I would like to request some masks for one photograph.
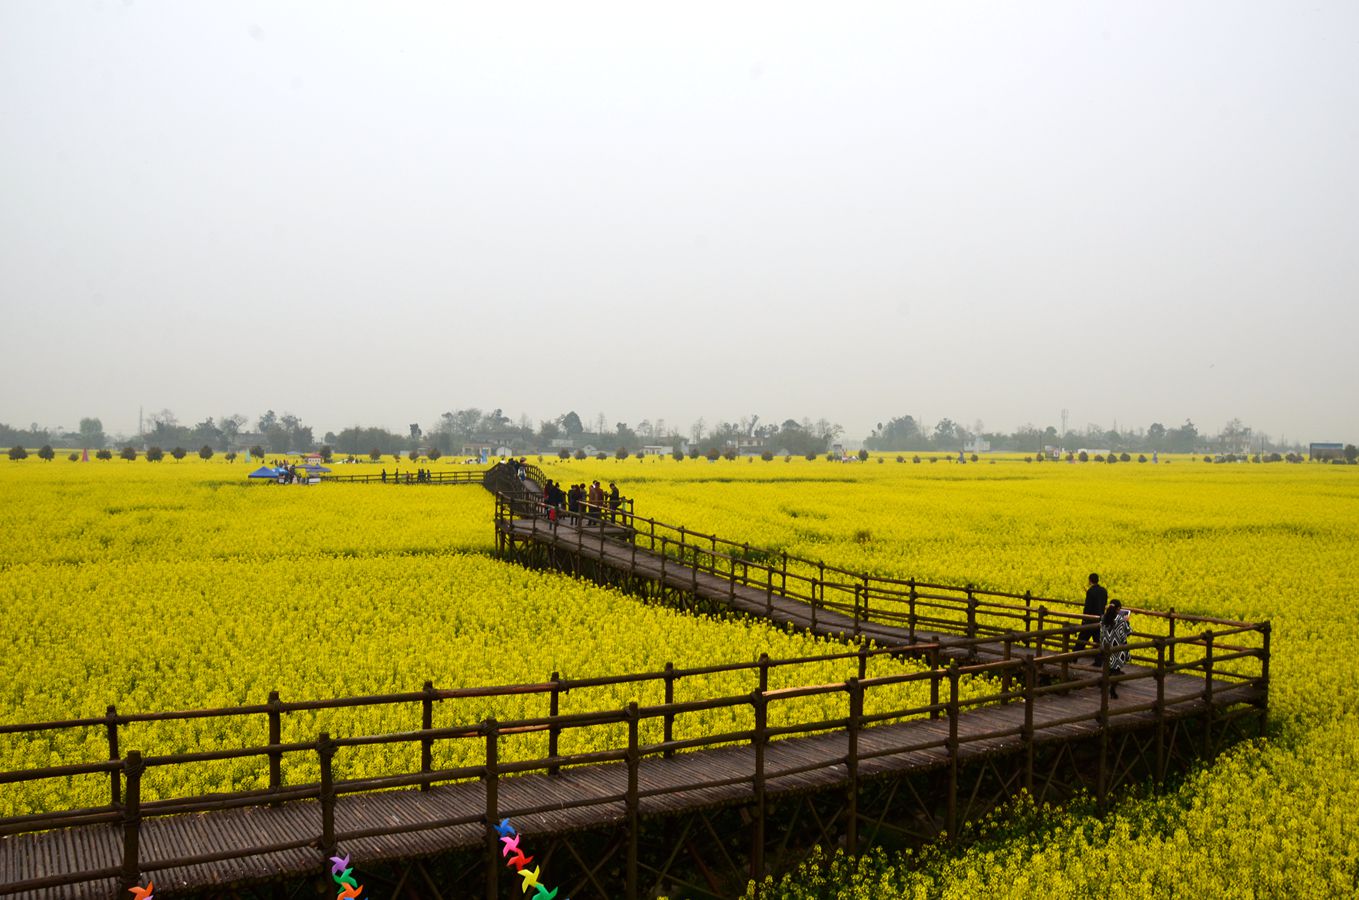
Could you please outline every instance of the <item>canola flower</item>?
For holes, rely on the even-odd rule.
[[[0,526],[48,549],[29,562],[7,558],[0,566],[0,600],[8,625],[0,639],[7,666],[0,673],[0,722],[34,722],[102,715],[110,702],[123,714],[263,703],[273,689],[286,701],[417,691],[426,678],[442,689],[545,681],[553,671],[575,678],[752,660],[765,652],[775,659],[828,654],[844,647],[756,622],[696,618],[560,575],[530,571],[472,550],[492,547],[491,496],[478,487],[432,487],[223,485],[214,466],[171,468],[0,468],[6,493],[21,499],[0,509]],[[260,745],[268,742],[265,716],[131,723],[119,729],[120,746],[153,755]],[[411,730],[420,726],[420,705],[411,704],[288,713],[283,719],[283,742],[312,742],[322,730],[342,736]],[[258,758],[151,769],[142,780],[146,799],[268,787],[268,774]],[[0,737],[0,769],[107,758],[105,730],[94,727]],[[105,803],[107,780],[92,776],[27,783],[0,791],[0,815],[15,815]],[[547,696],[540,694],[439,702],[435,727],[540,716],[547,713]],[[562,714],[662,703],[661,681],[572,690],[561,697]],[[335,758],[336,778],[363,778],[411,771],[419,765],[417,746],[400,749],[347,748]],[[746,707],[683,715],[674,724],[677,739],[751,728],[754,714]],[[685,677],[676,684],[676,700],[743,694],[755,687],[753,671]],[[773,669],[770,687],[844,680],[856,671],[854,659]],[[832,718],[844,711],[826,696],[777,704],[770,713],[773,724]],[[621,726],[563,732],[561,753],[617,747],[627,736]],[[880,711],[927,704],[928,686],[916,682],[870,694]],[[483,747],[476,740],[436,743],[435,766],[478,765]],[[546,756],[545,734],[505,736],[500,753],[506,761]],[[315,753],[284,757],[283,784],[317,781],[320,768]],[[125,509],[172,509],[170,524],[153,515],[129,524]],[[901,665],[884,657],[870,660],[870,675],[901,670]],[[350,506],[378,526],[367,545]],[[643,741],[661,741],[662,722],[644,722]]]
[[[1011,812],[998,820],[1020,823],[956,852],[941,847],[914,854],[875,854],[859,862],[828,857],[770,885],[764,896],[793,898],[964,897],[1346,897],[1359,895],[1359,670],[1351,663],[1359,644],[1359,608],[1349,600],[1359,576],[1359,469],[1338,466],[1212,465],[1176,457],[1171,465],[1090,463],[902,464],[888,462],[846,466],[820,462],[570,462],[547,470],[569,482],[602,476],[628,486],[635,471],[648,515],[850,568],[890,575],[1076,598],[1088,572],[1097,569],[1115,596],[1138,606],[1274,623],[1270,739],[1239,745],[1157,797],[1126,798],[1103,820],[1084,806]]]
[[[770,885],[765,897],[1129,896],[1134,897],[1335,897],[1355,895],[1359,880],[1359,683],[1359,608],[1348,599],[1359,576],[1359,470],[1328,466],[1164,464],[903,464],[881,463],[635,460],[543,463],[550,478],[616,480],[641,514],[849,568],[902,577],[1078,598],[1088,571],[1098,570],[1114,595],[1133,605],[1274,623],[1270,740],[1242,743],[1156,796],[1126,796],[1102,819],[1085,806],[1014,809],[977,828],[968,847],[825,861]],[[108,701],[137,711],[255,701],[275,687],[288,699],[415,688],[427,676],[442,686],[539,680],[554,669],[572,676],[718,660],[791,655],[832,646],[734,621],[690,619],[596,587],[491,561],[490,497],[476,488],[242,488],[242,470],[195,462],[79,464],[26,461],[0,466],[0,606],[12,627],[0,639],[8,665],[0,677],[0,718],[17,722],[101,712]],[[82,738],[0,742],[0,767],[13,768],[105,754],[101,731]],[[159,752],[264,739],[262,720],[215,732],[141,725],[133,740]],[[0,795],[0,815],[63,807],[78,799],[103,803],[105,784],[54,784]],[[329,657],[320,622],[335,610],[349,617],[359,647],[343,665]],[[167,792],[265,786],[258,771],[206,770],[193,784],[163,785]],[[528,714],[527,707],[440,709],[439,725]],[[505,612],[510,600],[552,624],[516,644]],[[345,734],[339,722],[321,715],[288,717],[289,739],[310,740],[322,728]],[[562,711],[656,701],[643,690],[597,693]],[[362,721],[363,728],[417,727],[419,712],[408,709]],[[140,672],[116,651],[138,641],[155,661]],[[351,774],[384,772],[382,759],[336,758]],[[315,778],[300,759],[287,778]],[[692,722],[696,732],[728,725]]]

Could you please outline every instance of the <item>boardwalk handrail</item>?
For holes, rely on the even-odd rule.
[[[323,483],[412,484],[483,484],[487,469],[445,471],[424,470],[423,476],[418,477],[414,471],[373,474],[331,474],[319,476]]]
[[[357,706],[373,702],[422,702],[425,726],[418,730],[337,738],[322,732],[315,741],[281,743],[271,721],[271,742],[261,746],[147,757],[131,750],[123,759],[0,774],[0,784],[82,773],[117,772],[126,784],[126,798],[106,806],[0,819],[0,834],[102,823],[123,823],[123,864],[0,885],[0,895],[115,876],[135,884],[143,872],[306,847],[331,855],[341,842],[373,835],[492,823],[500,819],[547,811],[623,802],[634,827],[639,800],[668,790],[639,788],[635,768],[644,757],[670,757],[679,751],[747,744],[754,746],[756,769],[752,777],[722,778],[685,784],[685,791],[750,783],[753,799],[762,799],[768,780],[844,765],[853,780],[862,761],[944,746],[954,767],[963,747],[975,742],[1019,735],[1029,746],[1043,733],[1093,719],[1100,733],[1110,728],[1110,717],[1151,712],[1160,723],[1179,706],[1214,705],[1214,680],[1236,674],[1243,685],[1268,692],[1268,623],[1260,624],[1264,647],[1215,655],[1215,632],[1127,643],[1129,652],[1153,650],[1156,665],[1111,675],[1106,661],[1079,679],[1040,686],[1039,675],[1088,652],[1039,655],[959,666],[956,660],[940,666],[935,646],[929,669],[865,677],[868,657],[918,648],[860,648],[853,652],[785,660],[768,659],[694,668],[576,680],[554,679],[545,683],[437,691],[429,684],[420,692],[284,704],[271,695],[270,705],[127,716],[129,722],[179,717]],[[146,818],[190,812],[272,804],[303,799],[318,800],[322,815],[321,834],[279,843],[173,859],[141,859],[140,828]],[[437,783],[478,779],[487,783],[485,809],[461,816],[378,829],[335,830],[335,805],[343,795],[401,787],[428,789]],[[144,771],[205,761],[268,757],[271,765],[271,788],[141,802],[141,784]],[[501,777],[534,772],[557,774],[563,767],[625,762],[629,771],[627,792],[570,799],[555,796],[548,804],[517,808],[499,807],[495,785]],[[433,728],[430,704],[436,699],[490,696],[496,693],[552,693],[547,716]],[[667,679],[666,702],[561,714],[557,699],[564,689],[616,684],[641,677]],[[334,760],[341,749],[379,744],[420,746],[421,770],[376,777],[335,779]],[[763,747],[770,739],[844,730],[851,738],[845,755],[776,771],[765,766]],[[673,698],[673,679],[717,670],[757,670],[759,680],[751,691],[677,702]],[[856,737],[864,728],[926,716],[948,721],[948,738],[919,734],[908,743],[861,753]],[[843,681],[768,688],[768,672],[778,666],[858,657],[858,673]],[[672,734],[678,716],[717,709],[749,707],[755,726],[679,740]],[[809,696],[844,694],[846,714],[770,727],[769,706]],[[1099,711],[1034,722],[1034,708],[1043,696],[1084,686],[1101,688]],[[959,734],[959,718],[974,708],[1023,702],[1024,724],[978,734]],[[566,731],[627,723],[628,743],[586,752],[560,753],[557,739]],[[929,682],[931,702],[864,714],[864,700],[870,691],[910,682]],[[274,761],[286,753],[318,754],[320,781],[286,786],[272,782]],[[431,750],[437,742],[476,740],[484,750],[479,764],[434,769]],[[501,763],[498,744],[506,736],[545,732],[549,738],[547,755]],[[1157,682],[1156,701],[1109,710],[1110,689],[1120,684],[1150,678]],[[1203,672],[1205,690],[1175,697],[1165,695],[1166,675],[1191,670]],[[980,696],[961,698],[960,677],[990,675],[997,689]],[[1176,646],[1203,646],[1207,651],[1196,661],[1170,664],[1168,650]],[[1260,661],[1259,674],[1247,677],[1223,668],[1224,663],[1245,658]],[[643,744],[638,735],[639,722],[660,720],[663,740]],[[1256,695],[1221,700],[1228,687],[1218,687],[1218,703],[1252,702]],[[47,725],[73,727],[103,720],[85,719]],[[956,833],[956,811],[951,803],[947,832]],[[1077,629],[1069,626],[1051,631],[1069,634]]]
[[[1080,601],[1040,596],[1030,591],[1019,593],[854,572],[782,551],[776,554],[738,542],[636,514],[631,508],[609,518],[607,530],[591,512],[577,517],[586,528],[575,530],[576,543],[583,547],[585,530],[591,530],[590,545],[612,543],[639,548],[728,583],[731,594],[738,587],[764,592],[769,611],[776,596],[806,605],[814,628],[821,611],[835,611],[852,619],[856,637],[869,622],[893,625],[906,631],[913,641],[917,631],[941,631],[971,638],[1043,631],[1049,623],[1091,623]],[[550,510],[536,492],[496,491],[496,529],[510,531],[515,520],[530,520],[530,534],[555,532],[561,524],[576,525],[571,514]],[[1130,613],[1163,626],[1155,631],[1140,626],[1138,633],[1175,635],[1185,624],[1252,630],[1254,623],[1125,604]]]

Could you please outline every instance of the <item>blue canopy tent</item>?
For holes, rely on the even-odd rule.
[[[276,479],[280,473],[278,469],[266,466],[263,466],[248,475],[249,478],[259,478]]]

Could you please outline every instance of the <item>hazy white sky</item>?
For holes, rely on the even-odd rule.
[[[138,406],[173,409],[186,422],[233,412],[293,411],[320,432],[358,422],[400,428],[470,405],[547,419],[571,408],[612,421],[828,417],[859,438],[876,422],[902,413],[1009,429],[1024,422],[1139,425],[1193,421],[1213,431],[1231,417],[1290,440],[1359,440],[1359,304],[1359,3],[1346,2],[513,4],[68,2],[3,0],[0,20],[0,421],[73,426],[93,414],[112,432],[135,429]]]

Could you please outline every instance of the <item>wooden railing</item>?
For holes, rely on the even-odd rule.
[[[321,475],[321,481],[328,483],[440,484],[483,484],[486,470],[433,471],[426,469],[421,477],[413,470],[398,472],[356,475]]]
[[[500,818],[623,802],[629,826],[628,896],[635,896],[637,820],[640,800],[671,790],[640,788],[637,768],[642,759],[725,745],[750,744],[754,754],[754,774],[685,784],[679,791],[747,785],[759,828],[763,827],[764,797],[769,780],[844,765],[851,799],[856,797],[859,764],[878,757],[942,748],[952,766],[946,831],[956,834],[957,762],[968,743],[1017,735],[1029,750],[1025,783],[1031,790],[1035,736],[1078,722],[1094,722],[1101,733],[1110,727],[1110,717],[1151,712],[1159,729],[1177,705],[1202,703],[1211,717],[1215,694],[1242,684],[1260,688],[1257,698],[1268,696],[1270,623],[1221,631],[1132,641],[1126,646],[1135,658],[1155,661],[1114,675],[1105,659],[1098,669],[1077,665],[1077,677],[1045,684],[1039,673],[1067,672],[1092,652],[1043,653],[1009,659],[1007,649],[1018,644],[1042,646],[1078,630],[1074,625],[1006,637],[1007,658],[972,665],[940,664],[938,645],[879,647],[794,659],[745,662],[575,679],[558,677],[539,683],[437,690],[429,681],[417,692],[284,703],[275,691],[264,704],[173,712],[120,714],[111,706],[103,717],[0,726],[0,735],[97,728],[107,731],[110,759],[95,762],[0,772],[0,785],[88,775],[110,776],[110,804],[0,819],[0,835],[94,824],[121,824],[123,840],[121,864],[0,884],[0,895],[116,877],[125,885],[137,884],[142,875],[175,867],[307,847],[332,856],[341,842],[372,836],[476,824],[485,826],[488,857],[498,850],[493,826]],[[276,804],[301,798],[320,801],[320,832],[280,842],[169,859],[144,859],[140,842],[142,822],[156,816]],[[343,831],[335,827],[335,808],[346,794],[478,779],[486,783],[484,807],[435,821]],[[191,753],[145,756],[135,749],[120,756],[120,730],[134,722],[266,716],[269,744]],[[535,772],[555,775],[565,767],[623,761],[628,769],[626,792],[567,798],[555,794],[549,803],[513,808],[500,804],[496,785],[505,777]],[[281,742],[282,717],[290,712],[418,703],[423,727],[413,731],[341,737],[323,731],[314,741]],[[142,783],[148,770],[235,759],[255,759],[268,766],[269,788],[142,801]],[[546,716],[433,728],[436,702],[526,694],[546,695]],[[395,775],[349,779],[335,778],[336,757],[348,749],[374,746],[418,748],[419,768]],[[656,681],[664,684],[664,702],[562,714],[559,703],[566,691]],[[771,739],[840,731],[848,734],[848,752],[791,768],[770,769],[763,749]],[[857,674],[844,681],[769,689],[769,673],[778,668],[857,658]],[[907,743],[865,753],[857,738],[865,728],[922,717],[948,720],[947,738],[901,732]],[[676,702],[675,685],[683,679],[731,671],[752,671],[757,679],[749,692]],[[673,735],[678,717],[721,709],[749,709],[754,727],[679,739]],[[840,695],[843,715],[770,726],[769,708],[796,698]],[[1098,686],[1101,698],[1097,712],[1035,722],[1035,707],[1047,695]],[[1023,724],[979,734],[960,734],[959,717],[979,707],[1023,702]],[[626,724],[627,743],[580,753],[560,753],[560,737],[569,731]],[[865,699],[872,691],[909,683],[929,684],[929,703],[865,713]],[[866,677],[869,658],[906,652],[930,661],[924,670]],[[547,754],[524,760],[501,761],[501,740],[524,734],[545,734]],[[293,754],[316,755],[320,781],[285,786],[281,761]],[[1110,688],[1144,679],[1155,679],[1155,700],[1109,709]],[[474,765],[434,768],[435,745],[475,741]],[[1202,675],[1203,690],[1173,697],[1166,694],[1166,678],[1185,673]],[[963,698],[959,691],[960,678],[989,675],[989,693]],[[1261,647],[1228,651],[1222,639],[1240,640],[1247,632],[1262,635]],[[642,743],[638,723],[657,722],[662,740]],[[855,814],[848,817],[849,846],[855,846]],[[1174,663],[1176,647],[1185,652],[1193,661]],[[488,877],[494,878],[498,861],[488,858]],[[1159,745],[1157,773],[1165,769]]]
[[[684,567],[692,579],[701,574],[725,580],[730,598],[738,588],[763,593],[768,614],[779,597],[804,605],[813,628],[827,610],[850,618],[856,637],[870,622],[899,628],[913,642],[919,632],[999,639],[1006,635],[1043,635],[1053,626],[1094,625],[1095,620],[1083,614],[1083,601],[1040,596],[1030,591],[1019,593],[882,576],[848,570],[783,551],[772,551],[635,514],[632,506],[609,521],[610,529],[575,529],[572,517],[557,510],[555,518],[537,495],[530,492],[498,492],[495,516],[498,528],[510,529],[516,521],[528,522],[529,535],[559,536],[562,526],[569,527],[565,540],[603,552],[609,545],[624,547],[631,566],[636,566],[638,548],[660,557],[663,568],[670,559]],[[1175,638],[1187,628],[1214,627],[1246,633],[1257,627],[1252,623],[1124,604],[1133,617],[1134,636]],[[1061,632],[1059,647],[1051,647],[1044,638],[1025,638],[1024,646],[1038,653],[1050,649],[1071,650],[1077,633]],[[597,521],[588,516],[583,521],[588,525]]]

